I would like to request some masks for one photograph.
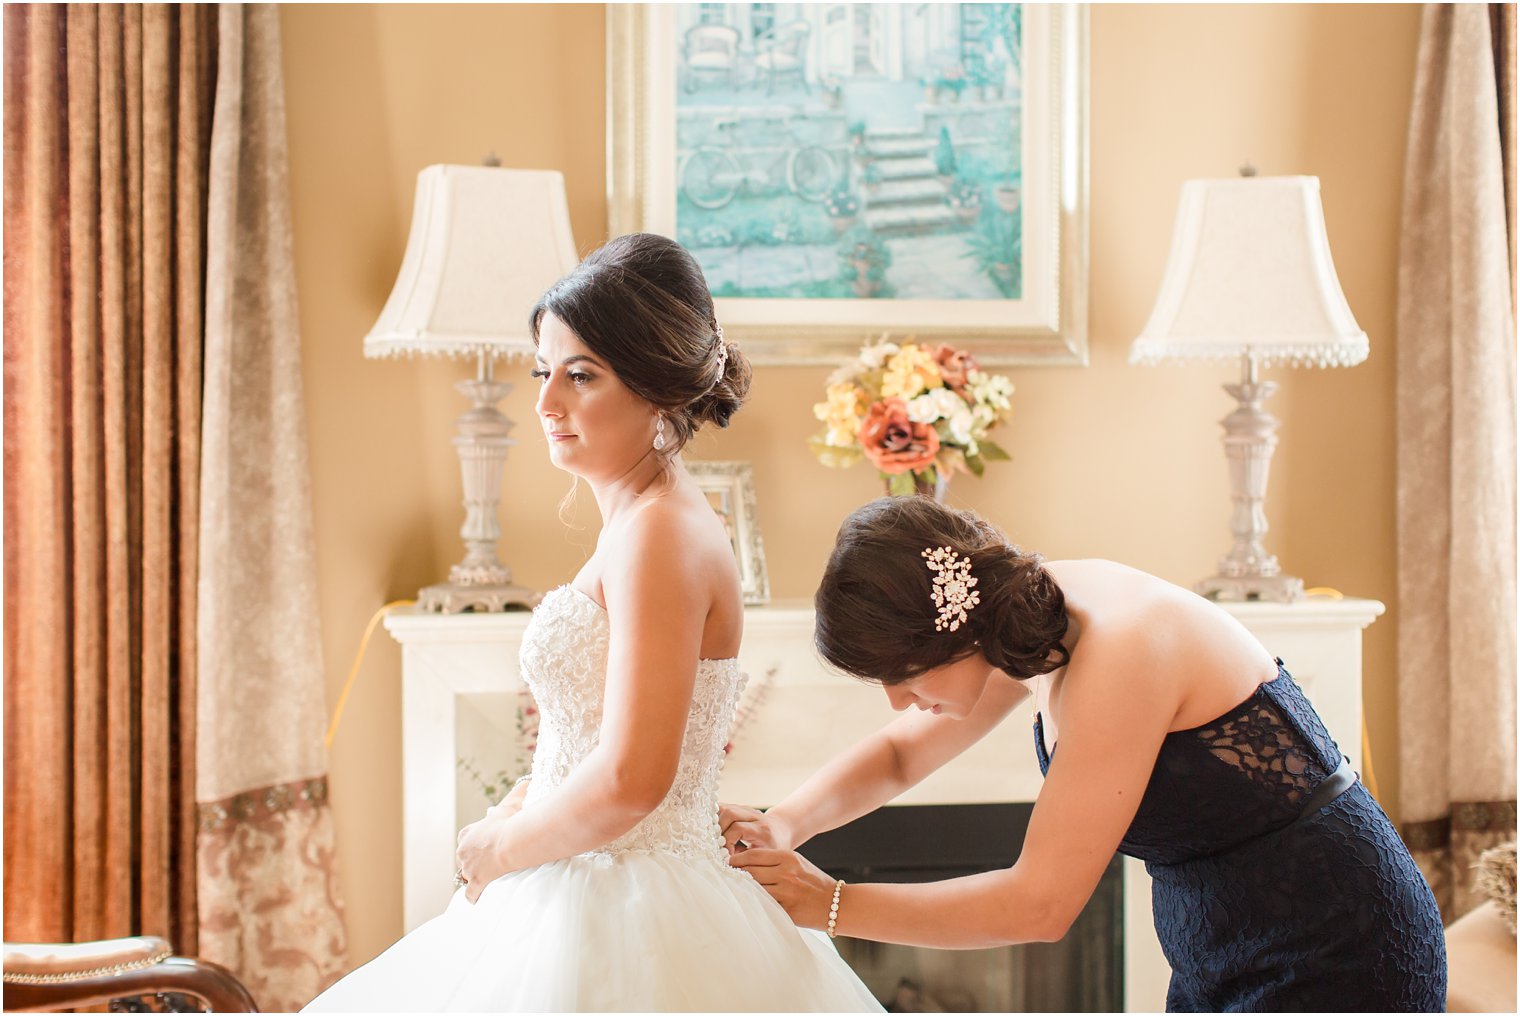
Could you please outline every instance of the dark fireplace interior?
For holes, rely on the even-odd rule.
[[[1123,1010],[1122,859],[1116,855],[1082,913],[1062,941],[977,950],[942,950],[883,944],[839,937],[839,952],[890,1012],[1115,1012]],[[1010,866],[1019,855],[1033,805],[1009,804],[888,806],[804,844],[801,852],[833,877],[853,882],[921,882],[951,878]]]

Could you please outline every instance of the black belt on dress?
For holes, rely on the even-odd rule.
[[[1308,820],[1351,788],[1356,782],[1358,777],[1347,757],[1343,756],[1340,764],[1337,769],[1326,777],[1309,795],[1299,816],[1291,825],[1297,825]]]

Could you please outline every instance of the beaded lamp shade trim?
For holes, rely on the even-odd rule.
[[[1129,361],[1146,365],[1179,364],[1192,361],[1221,362],[1238,360],[1242,355],[1253,357],[1261,367],[1285,365],[1295,368],[1311,367],[1323,368],[1356,366],[1366,360],[1369,352],[1369,344],[1365,334],[1332,343],[1296,342],[1291,340],[1235,343],[1160,341],[1137,339],[1132,349]]]

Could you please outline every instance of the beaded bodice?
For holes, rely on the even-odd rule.
[[[544,595],[522,639],[520,669],[538,705],[541,720],[526,807],[554,792],[598,744],[609,655],[609,628],[604,608],[568,584]],[[725,855],[717,815],[717,785],[728,737],[745,679],[736,659],[699,661],[676,778],[663,801],[633,829],[600,849],[604,853],[647,850],[723,860]]]

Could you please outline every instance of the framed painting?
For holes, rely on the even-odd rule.
[[[706,496],[725,527],[739,568],[744,603],[748,605],[762,605],[770,601],[770,591],[762,541],[758,524],[752,466],[748,462],[686,460],[686,467]]]
[[[756,364],[835,364],[853,356],[862,342],[884,336],[967,347],[985,365],[1087,363],[1087,18],[1083,4],[694,3],[608,5],[609,200],[612,233],[648,230],[675,237],[696,256],[716,297],[720,322]]]

